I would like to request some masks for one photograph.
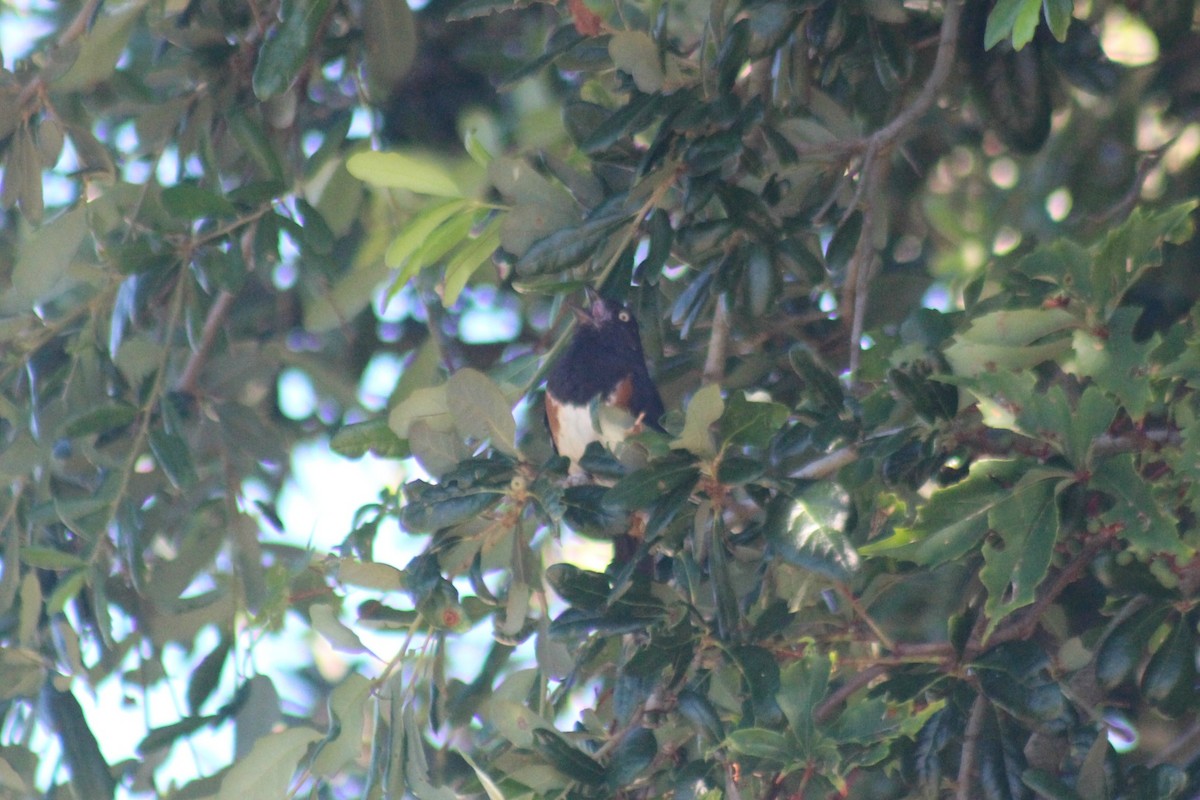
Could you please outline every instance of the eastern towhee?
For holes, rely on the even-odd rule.
[[[572,476],[582,476],[584,472],[579,463],[588,444],[598,440],[611,450],[642,425],[662,431],[663,402],[646,366],[637,322],[626,305],[603,297],[588,287],[586,308],[571,307],[579,321],[572,339],[548,376],[545,397],[547,421],[556,452],[571,459]]]

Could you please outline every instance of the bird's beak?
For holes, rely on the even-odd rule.
[[[586,307],[581,307],[572,303],[568,305],[580,324],[595,325],[598,319],[598,313],[604,308],[601,296],[596,290],[589,286],[585,286],[585,295]]]

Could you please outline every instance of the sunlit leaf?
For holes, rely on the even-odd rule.
[[[463,194],[454,177],[439,165],[435,159],[397,151],[379,152],[370,151],[353,154],[347,161],[347,168],[353,176],[378,187],[406,189],[419,194],[456,198],[461,198]]]

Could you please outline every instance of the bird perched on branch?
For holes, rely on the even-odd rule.
[[[547,381],[545,402],[548,425],[556,452],[571,459],[571,473],[578,476],[585,472],[579,465],[587,444],[597,440],[611,449],[644,425],[663,432],[660,420],[664,413],[663,402],[646,365],[637,322],[626,305],[603,297],[588,287],[586,307],[571,307],[579,322],[572,339],[550,373]]]
[[[587,288],[585,308],[571,306],[578,323],[572,339],[548,376],[545,397],[547,423],[556,452],[571,459],[570,475],[572,482],[587,478],[587,473],[580,462],[590,442],[598,441],[611,450],[645,426],[665,433],[660,421],[664,413],[663,401],[646,365],[637,322],[628,307]],[[624,564],[633,560],[639,548],[645,523],[645,516],[636,512],[630,517],[628,530],[614,538],[614,564]],[[648,557],[638,560],[638,571],[650,571],[652,563]]]

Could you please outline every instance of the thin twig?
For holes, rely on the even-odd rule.
[[[798,479],[809,480],[816,480],[828,477],[846,465],[853,462],[858,456],[858,448],[854,446],[848,446],[828,454],[807,464],[790,476]]]
[[[187,362],[177,385],[178,391],[193,395],[197,394],[199,375],[211,354],[218,333],[232,307],[235,296],[222,289],[208,312],[197,349],[192,353]]]
[[[961,758],[957,780],[956,800],[968,800],[972,797],[971,788],[978,748],[988,703],[981,691],[976,697],[972,707],[964,735]]]
[[[829,720],[840,706],[852,695],[886,673],[888,669],[882,665],[876,665],[855,673],[847,679],[848,680],[813,709],[813,720],[819,723]]]
[[[1061,594],[1070,585],[1079,579],[1081,575],[1091,564],[1097,554],[1106,544],[1105,539],[1095,538],[1087,543],[1080,552],[1057,576],[1051,585],[1019,618],[1003,626],[985,640],[972,638],[966,649],[967,659],[971,658],[985,647],[991,648],[1008,641],[1028,639],[1034,632],[1044,612]]]

